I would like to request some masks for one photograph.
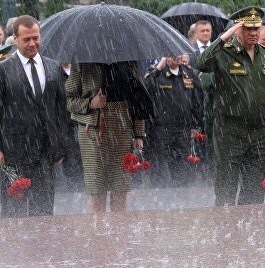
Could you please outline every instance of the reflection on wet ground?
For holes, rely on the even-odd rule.
[[[137,175],[133,177],[133,190],[128,195],[128,201],[127,210],[131,211],[150,210],[169,210],[187,208],[214,207],[214,193],[212,176],[208,173],[204,171],[197,171],[193,179],[188,179],[178,187],[168,187],[160,188],[157,184],[153,183],[151,177],[150,179],[151,174],[147,172]],[[87,196],[84,190],[84,183],[78,178],[67,180],[62,174],[61,170],[58,170],[59,177],[58,175],[56,186],[55,207],[54,211],[56,215],[61,215],[85,213],[88,212],[87,201]]]
[[[0,220],[0,267],[18,268],[56,268],[65,267],[78,268],[82,267],[87,268],[125,267],[160,268],[197,268],[202,267],[213,268],[260,268],[265,267],[265,240],[264,225],[265,205],[214,207],[214,197],[212,180],[198,174],[191,180],[180,187],[154,188],[149,177],[134,178],[134,186],[128,197],[128,212],[87,214],[87,197],[84,191],[84,185],[80,179],[68,180],[62,176],[58,176],[56,184],[55,216],[4,219]]]
[[[265,268],[265,234],[264,221],[265,209],[264,205],[227,207],[174,210],[169,212],[163,211],[142,211],[115,213],[84,214],[47,217],[36,217],[17,219],[4,219],[0,221],[0,246],[1,250],[0,259],[0,268],[11,268],[109,268],[121,267],[132,268],[255,268]]]
[[[133,188],[131,192],[128,193],[128,201],[127,210],[130,211],[153,210],[167,210],[187,208],[214,207],[214,194],[212,174],[199,170],[195,173],[193,178],[189,178],[181,183],[175,183],[174,178],[168,180],[168,187],[159,187],[158,181],[152,181],[152,174],[149,172],[144,172],[139,175],[133,176],[132,181]],[[87,201],[87,196],[84,188],[84,182],[81,176],[69,177],[64,176],[61,167],[57,167],[57,172],[54,214],[59,215],[86,213],[88,212]],[[178,184],[178,187],[174,186],[174,185]]]

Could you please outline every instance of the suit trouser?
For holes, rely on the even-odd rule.
[[[22,217],[35,216],[52,215],[54,206],[55,179],[55,175],[54,166],[51,162],[49,156],[47,152],[47,137],[44,135],[43,149],[41,150],[41,154],[38,160],[32,161],[27,161],[24,159],[20,161],[12,162],[9,161],[8,164],[16,168],[18,174],[31,180],[32,184],[26,193],[25,197],[21,200],[17,200],[7,195],[7,187],[9,186],[9,182],[6,180],[2,180],[1,191],[1,213],[2,217]]]

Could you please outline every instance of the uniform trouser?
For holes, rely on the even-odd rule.
[[[190,135],[189,130],[184,127],[175,126],[171,125],[162,125],[156,126],[150,129],[145,150],[145,157],[152,162],[152,167],[150,176],[152,185],[156,187],[172,187],[185,186],[194,179],[194,173],[195,171],[194,166],[186,161],[186,157],[190,154]]]
[[[215,127],[214,132],[214,149],[215,171],[215,185],[216,205],[220,206],[227,205],[231,205],[256,204],[264,202],[264,191],[261,186],[261,181],[265,174],[265,135],[264,129],[257,129],[243,125],[233,124],[226,124],[222,127]]]

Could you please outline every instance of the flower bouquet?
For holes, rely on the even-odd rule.
[[[265,189],[265,178],[263,178],[261,182],[261,186],[264,191]]]
[[[7,179],[9,183],[9,185],[7,189],[7,194],[11,197],[17,200],[20,200],[24,198],[25,194],[25,193],[31,186],[31,180],[27,178],[20,176],[18,176],[16,170],[12,167],[9,166],[5,164],[1,164],[0,166],[0,170],[2,173]]]
[[[201,162],[201,158],[197,156],[196,150],[195,147],[195,141],[202,142],[200,141],[205,141],[207,139],[207,135],[199,132],[192,136],[190,143],[190,155],[187,156],[186,160],[190,163],[195,164],[199,164]]]
[[[133,174],[134,174],[140,171],[146,170],[150,168],[151,168],[151,163],[150,161],[146,161],[143,156],[142,150],[137,149],[132,152],[129,152],[125,153],[122,163],[122,168],[126,170],[128,173]]]

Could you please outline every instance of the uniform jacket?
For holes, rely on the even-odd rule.
[[[235,38],[226,43],[219,38],[217,38],[206,50],[203,54],[199,55],[196,61],[196,68],[203,72],[215,72],[216,89],[214,91],[214,111],[217,118],[230,121],[243,121],[251,124],[260,126],[264,124],[265,112],[265,92],[264,88],[265,82],[265,48],[259,45],[256,45],[254,59],[253,63],[245,50]]]
[[[154,121],[155,124],[171,125],[173,124],[178,127],[193,128],[201,128],[203,131],[203,94],[199,79],[194,73],[192,68],[187,65],[180,65],[178,76],[171,73],[168,67],[160,71],[153,72],[152,76],[146,79],[146,85],[152,92],[158,112],[157,118]]]
[[[63,134],[66,112],[66,101],[64,85],[63,73],[58,64],[54,61],[45,57],[42,57],[45,72],[46,82],[41,105],[38,105],[26,74],[19,58],[16,54],[10,58],[0,63],[0,126],[1,130],[0,143],[0,150],[3,151],[7,162],[11,162],[24,161],[28,160],[29,162],[38,160],[40,156],[40,145],[42,142],[40,133],[43,128],[46,129],[48,137],[48,151],[52,162],[58,161],[63,156],[62,147]]]

